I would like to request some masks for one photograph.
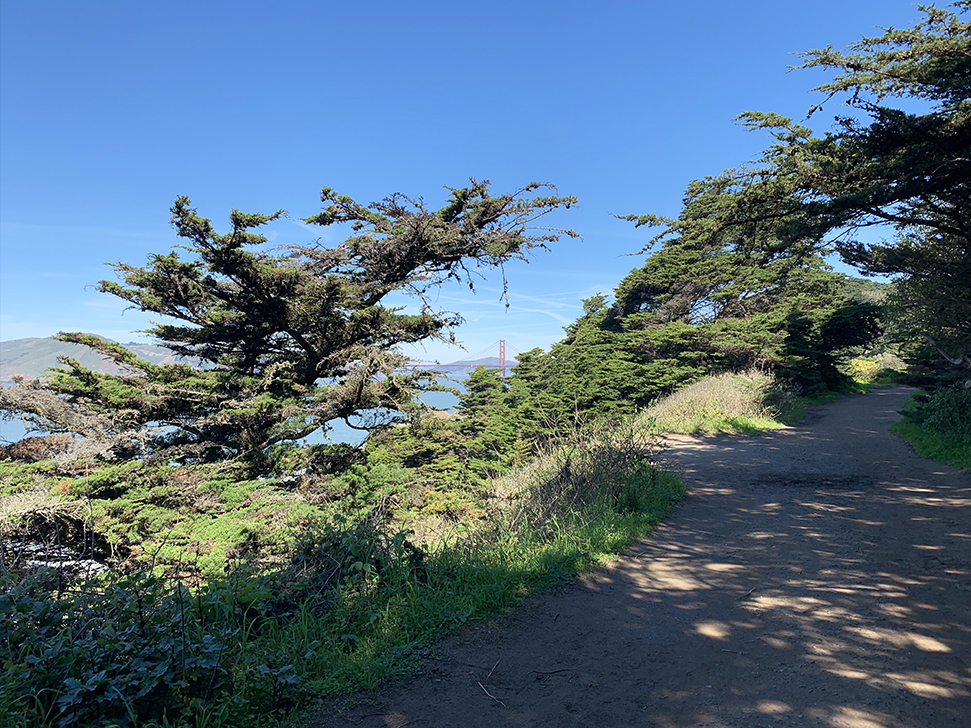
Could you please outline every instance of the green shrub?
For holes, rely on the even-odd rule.
[[[149,720],[187,716],[206,706],[218,693],[225,692],[233,680],[229,646],[237,627],[229,621],[203,623],[199,615],[209,597],[201,594],[194,599],[183,586],[168,590],[159,580],[147,574],[85,582],[70,593],[51,593],[49,572],[39,570],[0,593],[0,614],[6,627],[0,646],[0,659],[5,667],[0,683],[7,713],[4,724],[18,714],[26,719],[25,725],[90,726],[124,725]]]
[[[351,521],[339,515],[330,520],[311,520],[304,525],[296,540],[290,566],[287,571],[288,589],[298,595],[291,598],[292,606],[297,607],[309,594],[318,595],[336,592],[340,587],[364,590],[376,587],[378,582],[389,583],[423,569],[423,553],[407,540],[408,533],[400,530],[391,536],[375,517],[357,521]]]
[[[318,697],[375,686],[380,679],[412,670],[417,650],[470,620],[490,618],[539,588],[560,582],[644,535],[684,493],[678,479],[657,469],[652,446],[627,425],[594,424],[547,448],[543,457],[483,491],[441,489],[441,497],[476,503],[477,515],[449,524],[448,537],[416,547],[382,515],[405,485],[395,462],[357,462],[347,475],[319,475],[322,486],[350,498],[343,507],[357,515],[326,517],[272,480],[244,480],[239,473],[168,469],[160,478],[128,484],[122,499],[93,501],[90,513],[128,527],[145,546],[140,555],[156,569],[71,582],[49,570],[4,575],[0,587],[0,728],[95,726],[248,728],[275,724]],[[236,509],[212,518],[197,509],[194,496],[224,507],[222,495],[240,499]],[[129,521],[140,518],[142,528],[179,521],[151,545]],[[49,487],[35,487],[34,501],[47,503]],[[296,478],[291,487],[299,492],[306,486]]]
[[[931,395],[919,410],[919,418],[925,426],[939,433],[959,438],[971,438],[971,390],[960,383],[939,389]]]
[[[299,614],[331,612],[342,599],[374,598],[379,591],[392,595],[405,583],[414,583],[424,575],[423,553],[408,542],[405,533],[388,535],[373,521],[351,522],[340,519],[308,523],[301,529],[289,564],[270,572],[245,561],[225,577],[208,579],[191,590],[182,583],[168,581],[147,572],[76,581],[66,591],[58,591],[64,577],[44,568],[18,578],[9,575],[0,596],[0,618],[5,626],[0,639],[0,726],[109,726],[148,725],[154,722],[196,725],[215,718],[223,725],[252,725],[263,715],[273,715],[296,706],[304,688],[294,666],[293,639],[282,645],[277,638]]]
[[[528,464],[513,470],[495,482],[493,489],[500,513],[492,512],[490,520],[509,533],[543,532],[550,524],[568,524],[593,520],[609,513],[631,513],[651,509],[660,470],[652,455],[657,444],[652,439],[646,440],[636,432],[629,418],[623,425],[601,422],[588,425],[566,440],[551,444]]]
[[[857,357],[849,359],[842,368],[852,381],[860,385],[873,385],[898,381],[903,377],[903,373],[906,366],[902,359],[891,352],[884,353],[869,357]]]
[[[969,408],[967,391],[960,385],[942,388],[930,396],[919,393],[910,397],[905,404],[903,419],[891,425],[891,430],[908,441],[920,456],[966,469],[971,471],[971,435],[968,431]]]

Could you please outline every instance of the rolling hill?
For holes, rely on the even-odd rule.
[[[58,357],[65,356],[75,358],[83,365],[93,370],[110,373],[118,373],[120,369],[111,361],[85,346],[57,341],[51,337],[8,340],[0,342],[0,382],[11,382],[15,375],[30,378],[38,377],[50,368],[58,366]],[[143,359],[155,364],[173,364],[187,361],[161,346],[131,342],[124,345]],[[494,356],[472,361],[460,361],[431,367],[461,378],[465,376],[479,365],[495,368],[499,366],[499,359]],[[516,362],[511,359],[506,362],[511,368]]]
[[[120,370],[113,362],[85,346],[57,341],[51,337],[8,340],[0,342],[0,381],[9,382],[16,376],[32,378],[40,376],[49,368],[58,366],[58,357],[67,356],[78,360],[83,365],[96,371],[116,373]],[[141,358],[155,364],[178,363],[184,360],[163,347],[149,344],[130,343],[124,345],[134,352]]]

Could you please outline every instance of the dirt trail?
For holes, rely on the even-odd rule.
[[[802,424],[761,437],[676,438],[667,456],[683,473],[690,495],[662,528],[617,562],[554,594],[534,599],[495,625],[479,627],[447,640],[411,685],[392,687],[350,709],[332,705],[315,726],[365,727],[640,726],[655,728],[806,726],[861,728],[971,727],[971,479],[961,471],[920,459],[887,429],[909,392],[897,387],[813,409]]]

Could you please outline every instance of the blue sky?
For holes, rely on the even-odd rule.
[[[499,193],[533,180],[554,183],[561,193],[578,196],[580,207],[549,218],[550,224],[576,229],[582,236],[507,269],[510,308],[500,302],[501,277],[488,276],[474,296],[461,287],[441,289],[438,301],[468,321],[458,333],[468,351],[429,345],[424,355],[446,361],[470,356],[505,338],[512,352],[550,346],[580,313],[582,298],[610,290],[643,259],[635,255],[649,236],[612,214],[676,213],[687,182],[755,157],[768,141],[734,126],[733,117],[746,110],[770,110],[801,118],[818,97],[809,90],[827,77],[815,70],[786,72],[799,59],[791,53],[832,44],[839,48],[888,26],[907,27],[921,16],[914,3],[895,0],[612,2],[309,2],[69,2],[58,0],[3,0],[0,6],[0,338],[7,340],[78,330],[91,331],[122,341],[139,340],[149,318],[92,289],[98,280],[112,276],[105,261],[143,264],[150,253],[167,251],[176,243],[167,208],[183,193],[223,231],[231,209],[267,213],[283,207],[299,218],[319,212],[319,189],[326,185],[366,203],[399,191],[436,206],[470,177],[490,179]],[[283,220],[266,233],[276,243],[307,243],[320,234]],[[811,120],[818,129],[840,111],[835,106]]]

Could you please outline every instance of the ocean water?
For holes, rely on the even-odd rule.
[[[0,420],[0,444],[7,444],[18,441],[27,435],[26,429],[24,425],[20,420],[6,421]]]
[[[334,421],[330,426],[326,441],[356,445],[361,444],[366,438],[366,433],[353,429],[342,421]],[[13,420],[0,420],[0,444],[9,444],[17,441],[29,435],[44,435],[41,431],[28,433],[24,423],[18,419]],[[423,401],[430,406],[445,410],[453,410],[458,404],[458,398],[453,394],[446,392],[427,392],[422,397]],[[324,433],[318,432],[305,440],[305,444],[317,444],[325,442]],[[463,389],[460,385],[456,385],[456,389]]]

